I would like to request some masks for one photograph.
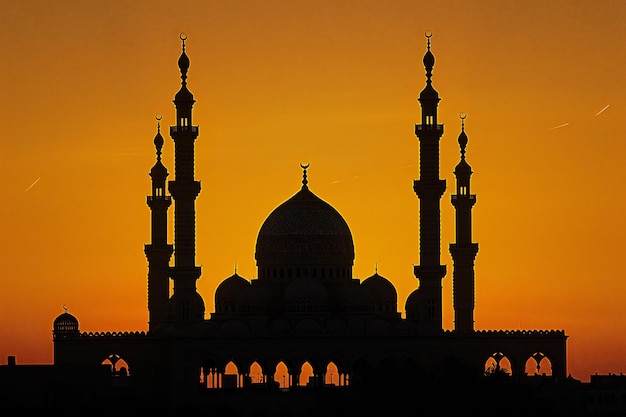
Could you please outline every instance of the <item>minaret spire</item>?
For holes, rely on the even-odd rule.
[[[149,331],[153,331],[167,319],[167,304],[169,297],[169,263],[173,250],[173,246],[167,243],[168,236],[167,232],[168,224],[167,213],[171,203],[171,198],[165,194],[165,185],[168,172],[161,160],[162,148],[164,141],[160,131],[161,114],[156,114],[157,133],[154,139],[154,143],[156,150],[156,162],[150,172],[152,183],[152,193],[147,198],[147,203],[151,211],[151,243],[145,245],[144,251],[148,261],[148,299],[149,321]]]
[[[456,243],[450,244],[450,252],[453,259],[453,302],[455,317],[454,321],[455,331],[465,333],[473,332],[474,328],[475,287],[474,262],[478,249],[478,244],[472,242],[472,232],[471,211],[476,201],[476,196],[470,193],[470,179],[472,172],[470,165],[466,161],[465,156],[468,139],[464,129],[466,114],[461,112],[461,132],[458,138],[460,150],[460,161],[457,165],[454,172],[456,179],[456,194],[451,196],[452,205],[454,206],[456,215]]]
[[[435,60],[431,50],[432,31],[426,31],[427,49],[422,61],[426,72],[426,85],[421,92],[418,100],[421,106],[421,124],[415,125],[415,133],[419,141],[420,179],[414,181],[414,190],[419,200],[419,246],[420,264],[414,267],[414,273],[419,282],[419,288],[413,292],[407,300],[406,307],[407,318],[418,321],[418,327],[425,333],[436,333],[442,331],[442,280],[446,274],[446,266],[440,264],[441,243],[440,214],[440,200],[446,188],[445,179],[439,179],[439,142],[443,134],[443,125],[437,123],[437,107],[440,100],[439,95],[432,85],[432,71]]]
[[[177,63],[181,73],[181,86],[175,97],[174,102],[176,109],[176,125],[170,127],[170,135],[174,141],[175,161],[175,180],[169,182],[169,190],[175,202],[174,221],[174,265],[171,270],[171,276],[174,282],[174,293],[170,302],[170,318],[177,324],[197,322],[203,320],[205,309],[203,300],[196,290],[196,282],[201,274],[201,268],[195,264],[195,201],[200,191],[200,182],[194,179],[194,143],[199,134],[198,127],[192,124],[192,109],[195,102],[193,95],[187,88],[187,74],[190,64],[186,51],[185,42],[187,38],[187,34],[181,33],[182,51]]]

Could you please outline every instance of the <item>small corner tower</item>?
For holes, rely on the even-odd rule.
[[[415,124],[415,134],[419,141],[419,150],[420,175],[419,179],[414,181],[414,190],[419,200],[419,246],[420,264],[414,267],[414,274],[419,281],[419,288],[412,293],[407,300],[406,309],[407,318],[418,322],[419,329],[426,333],[436,333],[442,331],[442,280],[446,274],[446,266],[440,264],[441,247],[440,236],[441,232],[440,221],[440,200],[446,188],[446,183],[444,179],[439,179],[439,142],[443,134],[443,124],[438,124],[437,115],[437,109],[440,99],[437,91],[433,88],[431,78],[434,65],[434,57],[430,49],[430,39],[433,33],[426,31],[427,51],[422,59],[426,72],[426,86],[421,92],[418,100],[421,106],[421,124]]]
[[[170,135],[174,141],[175,161],[175,180],[169,182],[169,191],[174,201],[174,265],[171,269],[170,275],[174,283],[173,295],[170,301],[169,318],[177,324],[198,322],[204,320],[205,309],[203,300],[196,290],[196,282],[201,274],[201,268],[195,265],[195,201],[200,191],[200,182],[194,179],[194,145],[199,133],[198,126],[192,125],[192,109],[195,102],[193,95],[187,88],[187,74],[190,64],[185,48],[186,35],[181,33],[182,49],[178,62],[182,80],[180,90],[176,93],[174,101],[176,109],[176,125],[170,127]]]
[[[451,201],[456,213],[456,243],[450,244],[450,252],[453,259],[453,287],[454,331],[461,333],[470,333],[474,331],[475,284],[474,267],[474,262],[478,249],[478,244],[472,242],[472,217],[471,212],[476,200],[476,196],[470,193],[470,178],[472,171],[470,166],[465,159],[465,150],[468,140],[464,127],[465,113],[461,113],[460,117],[462,121],[461,132],[458,138],[460,149],[461,160],[457,165],[454,172],[456,179],[456,194],[451,196]]]
[[[148,262],[148,299],[149,321],[149,331],[152,331],[167,318],[167,305],[169,298],[169,279],[170,275],[169,266],[170,260],[173,250],[173,246],[167,243],[168,237],[168,210],[171,204],[171,197],[166,195],[165,190],[166,179],[169,173],[161,161],[161,152],[164,140],[160,132],[160,125],[161,115],[157,115],[157,133],[154,139],[154,143],[156,150],[156,162],[150,172],[152,184],[152,193],[147,198],[147,204],[151,211],[151,243],[145,245],[144,249]]]

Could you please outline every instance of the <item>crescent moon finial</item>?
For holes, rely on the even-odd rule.
[[[182,41],[188,40],[187,39],[188,37],[186,33],[185,32],[181,32],[179,36]]]
[[[426,30],[425,33],[424,32],[426,38],[430,39],[433,35],[432,31],[430,30]]]
[[[68,310],[65,304],[64,303],[62,307],[64,311],[66,314]]]
[[[303,170],[303,179],[302,181],[303,187],[301,188],[306,189],[307,189],[308,180],[307,179],[307,170],[310,165],[310,163],[308,163],[305,165],[301,163],[300,164],[300,165]]]
[[[466,112],[462,112],[458,114],[462,122],[462,130],[464,130],[464,122],[467,117],[467,113]]]

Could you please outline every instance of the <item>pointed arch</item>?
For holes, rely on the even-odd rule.
[[[314,386],[314,372],[313,365],[309,361],[305,361],[300,368],[300,374],[298,380],[300,386]]]
[[[525,364],[525,375],[546,376],[552,376],[552,364],[549,358],[543,352],[537,351],[530,356],[527,360]]]
[[[340,379],[341,375],[338,367],[332,360],[326,365],[325,376],[325,385],[340,385]]]
[[[281,389],[288,389],[292,385],[291,378],[287,365],[281,360],[276,366],[273,379],[274,383]]]
[[[485,376],[489,377],[500,376],[512,376],[512,365],[510,360],[503,352],[497,351],[492,354],[485,362],[484,367],[484,372]]]
[[[261,385],[265,384],[266,377],[263,368],[259,362],[255,360],[250,366],[249,376],[250,380],[253,385]]]
[[[120,377],[130,376],[130,370],[127,361],[117,354],[109,354],[101,363],[102,365],[106,365],[110,367],[111,375],[115,377]]]

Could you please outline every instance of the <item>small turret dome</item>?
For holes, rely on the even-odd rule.
[[[386,278],[381,276],[377,273],[369,277],[362,282],[361,286],[367,289],[372,296],[376,313],[377,312],[386,313],[395,313],[397,310],[397,293],[395,288],[391,282]]]
[[[249,288],[251,283],[236,273],[227,278],[219,284],[215,292],[215,301],[216,311],[219,313],[223,313],[227,312],[234,313],[239,306],[241,294],[248,288]]]
[[[75,335],[79,334],[79,323],[76,317],[72,315],[66,311],[54,319],[53,330],[54,338],[61,337],[66,337],[71,335]]]
[[[243,291],[250,286],[251,283],[236,273],[231,276],[227,278],[219,284],[215,292],[215,296],[216,304],[226,302],[233,302],[238,299],[238,298]]]

